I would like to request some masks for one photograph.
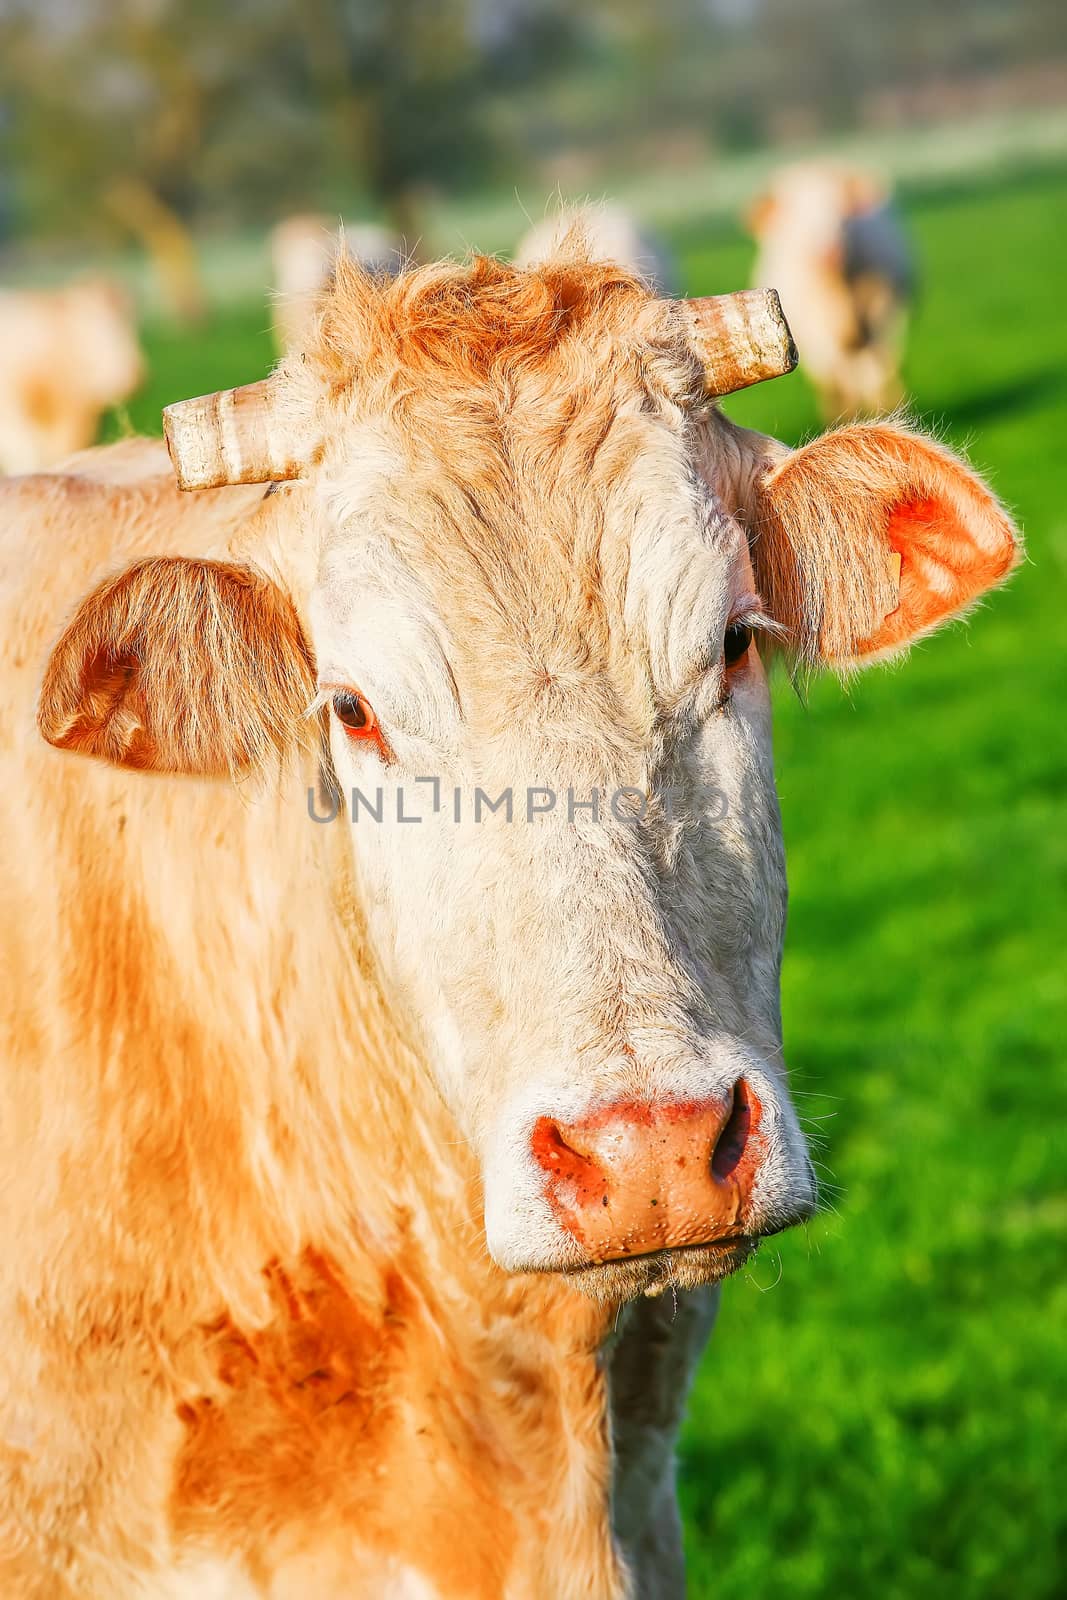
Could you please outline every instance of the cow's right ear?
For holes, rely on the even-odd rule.
[[[764,470],[757,482],[751,517],[753,563],[758,589],[769,612],[781,625],[794,655],[812,665],[827,664],[843,672],[898,654],[951,619],[964,613],[987,591],[1002,582],[1022,558],[1021,539],[1008,514],[968,464],[931,439],[891,423],[854,424],[826,434],[794,452],[763,440]]]
[[[38,714],[39,730],[50,744],[135,769],[205,776],[240,776],[288,753],[297,740],[315,689],[311,654],[292,600],[272,581],[248,567],[184,558],[153,558],[136,563],[98,587],[83,602],[53,650],[45,673]]]

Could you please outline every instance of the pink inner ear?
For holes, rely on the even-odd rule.
[[[900,556],[900,595],[898,607],[886,617],[880,628],[856,648],[858,656],[895,649],[931,629],[1004,577],[1013,565],[1015,550],[1010,538],[997,541],[991,549],[982,548],[948,497],[928,497],[899,503],[890,515],[886,533],[887,544]]]

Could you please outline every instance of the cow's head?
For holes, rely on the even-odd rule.
[[[315,689],[329,716],[332,765],[348,806],[356,868],[381,963],[418,1025],[437,1086],[481,1159],[489,1248],[504,1268],[570,1271],[597,1293],[719,1278],[763,1236],[810,1214],[816,1191],[782,1064],[778,987],[787,891],[773,773],[765,657],[771,645],[845,670],[904,648],[1007,574],[1017,555],[1011,524],[976,476],[939,446],[891,425],[848,428],[795,451],[730,425],[710,404],[715,394],[789,365],[788,342],[763,296],[695,307],[659,301],[622,271],[565,258],[525,273],[482,259],[376,283],[343,264],[313,344],[264,386],[174,408],[168,422],[173,456],[186,485],[303,477],[304,537],[292,596],[247,567],[187,560],[148,562],[112,580],[84,603],[50,662],[40,719],[49,740],[140,767],[215,774],[244,770],[294,737]]]

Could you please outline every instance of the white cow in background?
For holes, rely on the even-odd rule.
[[[680,292],[677,269],[664,243],[642,227],[626,208],[613,203],[566,209],[533,225],[520,240],[514,253],[515,265],[525,268],[536,266],[553,257],[566,237],[580,233],[593,259],[616,262],[632,271],[660,295],[671,296]]]
[[[828,162],[807,162],[784,167],[775,174],[766,192],[748,208],[747,223],[759,245],[752,283],[777,289],[806,371],[816,389],[823,417],[830,420],[891,408],[901,400],[900,358],[907,308],[913,292],[913,268],[908,244],[886,186],[873,175]]]
[[[376,223],[338,223],[323,215],[310,213],[291,216],[273,227],[270,238],[274,295],[273,318],[275,341],[281,353],[300,346],[308,330],[321,294],[330,282],[339,251],[343,251],[372,273],[397,274],[407,255],[399,235]]]
[[[93,443],[104,411],[127,400],[140,384],[144,370],[131,303],[120,287],[100,278],[47,290],[0,289],[0,473],[38,472]]]

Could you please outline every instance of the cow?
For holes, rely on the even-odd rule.
[[[131,440],[1,487],[4,911],[0,1460],[0,1592],[28,1600],[392,1598],[396,1600],[675,1600],[685,1591],[673,1444],[723,1280],[769,1235],[811,1216],[817,1192],[783,1062],[778,989],[787,893],[770,737],[769,656],[847,672],[901,652],[1007,576],[1020,548],[1011,521],[970,467],[939,444],[895,425],[854,425],[794,449],[728,421],[716,397],[789,369],[795,357],[773,294],[671,302],[574,244],[533,270],[481,257],[376,278],[342,260],[311,343],[258,384],[169,407],[163,445]]]
[[[900,373],[901,349],[908,306],[914,291],[914,271],[909,247],[885,186],[869,174],[828,162],[812,161],[786,166],[775,174],[765,194],[750,206],[746,221],[758,244],[753,283],[777,288],[825,420],[851,418],[897,406],[903,395]]]
[[[28,473],[46,468],[93,443],[104,412],[128,400],[140,384],[145,373],[131,306],[123,290],[106,279],[89,279],[52,290],[0,289],[0,473]]]
[[[616,203],[606,202],[599,205],[566,207],[532,225],[521,238],[514,252],[514,264],[527,268],[551,258],[568,236],[582,235],[591,254],[596,258],[621,265],[643,280],[660,295],[673,296],[679,293],[678,269],[665,244],[640,224],[626,208]]]
[[[327,288],[338,252],[343,251],[361,263],[367,271],[394,275],[405,260],[401,238],[385,227],[372,223],[332,224],[326,216],[310,213],[288,217],[272,229],[270,239],[274,294],[272,303],[275,344],[279,352],[299,349],[312,324],[322,292]]]

